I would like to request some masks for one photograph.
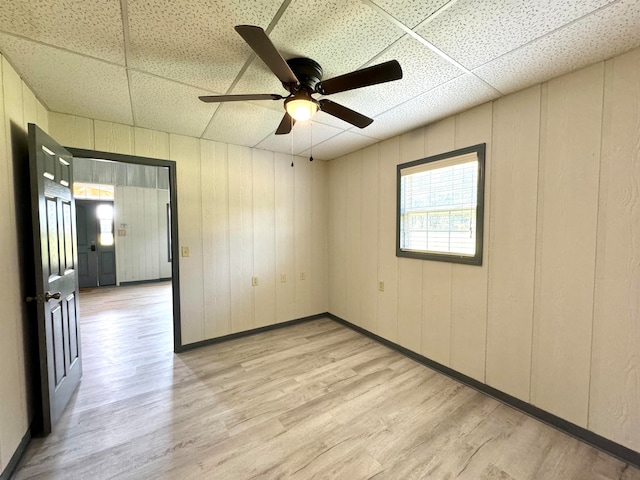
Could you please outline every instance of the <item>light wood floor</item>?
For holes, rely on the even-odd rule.
[[[104,289],[81,295],[84,377],[55,433],[31,443],[15,479],[248,479],[317,478],[366,479],[460,478],[485,479],[640,479],[640,471],[421,365],[327,318],[174,355],[172,350],[169,283]]]

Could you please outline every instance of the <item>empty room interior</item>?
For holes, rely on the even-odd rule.
[[[298,478],[640,479],[640,3],[636,0],[352,0],[183,0],[4,0],[0,6],[0,204],[0,299],[0,479]],[[100,201],[95,240],[87,239],[84,212],[98,205]],[[87,278],[86,256],[100,258],[94,280]]]

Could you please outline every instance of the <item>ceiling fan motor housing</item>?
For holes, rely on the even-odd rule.
[[[298,79],[302,88],[311,92],[313,92],[316,84],[322,80],[323,71],[320,65],[312,59],[300,57],[292,58],[293,59],[285,60]],[[287,90],[291,91],[286,84],[283,84]]]

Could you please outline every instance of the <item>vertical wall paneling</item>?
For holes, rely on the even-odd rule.
[[[450,366],[451,320],[451,300],[452,264],[447,262],[429,261],[424,261],[422,273],[422,332],[421,351],[423,355],[444,365]],[[450,117],[428,127],[425,132],[425,157],[426,157],[454,150],[455,138],[455,117]]]
[[[311,300],[311,311],[316,313],[328,311],[328,295],[327,291],[328,277],[328,246],[327,242],[328,222],[328,183],[327,178],[328,162],[314,161],[312,165],[312,179],[311,187],[312,191],[311,232],[310,244],[311,248],[311,275],[312,279]]]
[[[182,340],[183,344],[192,343],[204,339],[203,292],[202,224],[202,201],[200,175],[200,144],[198,139],[172,134],[170,138],[170,160],[176,161],[177,173],[177,189],[180,212],[178,225],[181,246],[189,246],[189,257],[180,257],[180,287]]]
[[[451,329],[451,367],[480,381],[485,381],[485,361],[487,306],[487,274],[490,263],[488,247],[490,207],[491,177],[490,179],[491,163],[492,103],[487,103],[456,116],[455,148],[460,148],[480,143],[487,143],[485,174],[483,266],[475,266],[456,264],[452,266],[452,306]]]
[[[3,230],[3,240],[0,249],[0,266],[5,274],[0,277],[0,286],[3,300],[3,312],[0,318],[1,333],[0,338],[0,404],[0,446],[0,463],[6,466],[19,443],[28,425],[26,401],[26,393],[23,344],[22,301],[19,282],[7,272],[16,272],[18,268],[17,241],[13,176],[13,166],[14,154],[18,154],[12,138],[19,138],[19,132],[24,132],[24,110],[21,79],[5,59],[0,56],[2,63],[2,99],[0,106],[4,115],[2,123],[0,146],[0,161],[4,162],[0,183],[0,197],[3,207],[0,216],[0,226]]]
[[[255,327],[260,327],[276,323],[276,273],[275,250],[275,188],[274,165],[274,153],[257,149],[252,151],[253,173],[253,253],[253,274],[259,278],[259,285],[254,288],[255,314]],[[308,235],[299,239],[303,243],[308,243]],[[308,216],[308,210],[304,213]]]
[[[169,190],[162,190],[158,189],[156,192],[157,198],[158,246],[157,254],[159,269],[158,276],[162,279],[172,278],[171,262],[169,260],[169,223],[167,208],[170,201],[170,194]]]
[[[361,262],[362,236],[361,228],[362,218],[362,151],[358,151],[347,156],[345,160],[346,164],[346,196],[345,201],[346,217],[345,234],[346,244],[346,320],[362,327],[361,310],[363,283],[363,274]]]
[[[591,381],[588,428],[599,434],[623,444],[636,451],[640,451],[640,359],[638,342],[640,338],[640,147],[638,140],[640,121],[640,50],[636,50],[606,62],[600,191],[598,230]]]
[[[294,217],[295,186],[294,169],[290,165],[292,156],[276,152],[274,168],[275,180],[275,227],[276,273],[277,277],[276,288],[276,318],[278,323],[295,318],[294,308],[295,304],[295,240]],[[286,275],[286,281],[282,283],[281,278],[282,274]]]
[[[346,221],[348,205],[347,206],[348,164],[347,156],[331,162],[329,181],[329,233],[328,239],[329,243],[329,297],[330,311],[341,318],[348,319],[347,306],[347,273],[346,264],[347,260],[346,231],[347,225]]]
[[[396,255],[396,191],[397,179],[396,168],[400,161],[400,137],[395,137],[379,143],[379,185],[378,208],[378,274],[377,281],[384,281],[384,291],[378,293],[378,329],[376,333],[396,343],[398,332],[398,259]],[[332,208],[330,221],[334,221],[335,212]],[[334,277],[330,277],[330,283],[334,281]],[[330,251],[330,259],[333,255],[333,251]]]
[[[538,174],[540,107],[540,85],[495,101],[493,109],[493,128],[491,174],[489,233],[484,240],[488,241],[491,260],[488,282],[488,307],[486,380],[488,384],[525,401],[529,400],[534,283],[536,222]]]
[[[87,149],[95,149],[94,136],[94,121],[87,118],[53,112],[49,112],[49,119],[50,126],[49,133],[53,139],[64,146]]]
[[[135,150],[134,145],[134,130],[131,126],[97,120],[94,120],[95,140],[95,150],[110,152],[115,152],[123,154],[134,154]]]
[[[205,338],[211,338],[231,334],[230,311],[229,237],[229,223],[228,204],[229,200],[228,179],[227,145],[206,140],[201,141],[202,220],[203,264],[203,282],[207,286],[204,292],[204,308]]]
[[[415,351],[420,351],[420,346],[422,335],[422,270],[425,262],[417,259],[398,258],[398,344]],[[424,129],[421,128],[400,136],[400,157],[401,163],[419,159],[424,157]]]
[[[378,170],[379,144],[375,144],[363,150],[362,166],[361,211],[361,245],[357,252],[360,257],[362,293],[361,312],[362,327],[377,334],[378,329],[378,284],[377,280],[378,274],[378,186],[379,174]]]
[[[151,213],[145,217],[145,228],[147,232],[151,232],[150,239],[145,246],[148,252],[144,257],[146,261],[147,278],[152,279],[160,278],[160,272],[159,257],[157,253],[159,250],[159,241],[160,231],[158,223],[158,215]],[[144,203],[147,211],[152,212],[158,212],[160,209],[160,205],[158,205],[158,197],[156,189],[144,188]]]
[[[296,281],[295,296],[296,310],[295,314],[296,318],[301,318],[312,314],[309,308],[311,300],[311,290],[314,280],[310,269],[311,261],[311,252],[309,239],[311,234],[311,184],[311,170],[312,164],[306,157],[295,161],[294,173],[295,203],[294,202],[295,270],[292,280]]]
[[[135,155],[161,159],[169,159],[169,134],[162,132],[135,127],[133,128],[134,141],[134,151]]]
[[[168,191],[137,187],[123,186],[116,186],[114,204],[115,216],[114,221],[116,232],[123,229],[126,235],[116,236],[116,271],[118,283],[151,280],[171,277],[171,271],[168,259],[167,219],[166,206],[168,199]]]
[[[28,87],[24,82],[21,82],[22,86],[23,115],[23,127],[26,132],[28,129],[28,123],[37,123],[38,119],[38,102],[34,94]]]
[[[116,236],[115,242],[116,274],[116,284],[118,285],[126,279],[125,256],[129,242],[129,235],[122,236]],[[114,228],[117,232],[126,222],[124,211],[124,200],[121,190],[120,192],[121,187],[116,186],[114,190]]]
[[[540,161],[544,166],[538,195],[543,199],[538,214],[545,227],[539,233],[536,278],[540,280],[535,304],[531,399],[535,405],[584,427],[587,423],[591,346],[600,153],[604,67],[603,62],[548,82],[543,114],[545,119]]]
[[[253,202],[253,180],[251,151],[249,148],[229,145],[228,149],[229,159],[228,167],[229,181],[229,219],[230,239],[231,319],[232,332],[244,331],[254,327],[254,293],[252,284],[253,270],[253,218],[252,214]]]
[[[43,104],[38,101],[36,106],[37,110],[36,115],[36,120],[35,122],[43,131],[48,132],[49,130],[49,113]]]

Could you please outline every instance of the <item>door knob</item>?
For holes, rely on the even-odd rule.
[[[34,297],[26,297],[26,301],[29,302],[35,301],[39,303],[43,303],[52,299],[60,299],[61,297],[61,292],[52,293],[48,291],[43,295],[41,294]]]

